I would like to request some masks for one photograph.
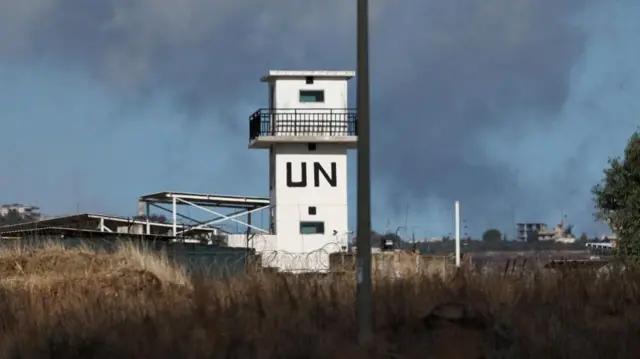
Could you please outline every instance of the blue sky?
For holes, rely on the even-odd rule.
[[[279,0],[266,5],[259,1],[147,0],[128,1],[108,0],[96,5],[76,0],[27,0],[0,4],[0,166],[0,201],[38,204],[47,215],[90,211],[132,215],[139,195],[164,190],[260,195],[267,194],[266,152],[247,149],[248,115],[266,104],[266,92],[258,78],[269,69],[355,69],[354,26],[355,4],[334,0],[319,3]],[[556,222],[564,210],[580,232],[603,233],[606,229],[593,222],[589,190],[600,178],[608,157],[621,154],[626,141],[638,124],[640,77],[639,23],[640,3],[630,0],[486,1],[481,5],[472,1],[407,0],[401,3],[372,0],[372,65],[374,224],[382,230],[389,219],[393,228],[404,224],[407,204],[410,224],[419,236],[445,234],[452,231],[452,201],[459,198],[471,232],[477,235],[490,226],[510,231],[514,219]],[[355,155],[349,157],[351,188],[355,189]],[[355,198],[351,198],[351,224],[355,215]]]

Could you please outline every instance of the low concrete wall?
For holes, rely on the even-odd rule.
[[[493,251],[470,253],[466,254],[470,259],[471,267],[480,273],[485,274],[506,274],[531,273],[542,270],[545,270],[544,266],[554,260],[589,260],[591,255],[587,250],[562,251],[556,250],[546,250],[544,251]]]
[[[517,275],[542,271],[549,271],[543,267],[553,260],[567,259],[572,260],[588,260],[590,255],[587,251],[502,251],[467,253],[463,253],[462,262],[462,267],[475,271],[480,274],[493,275],[497,274],[504,275],[512,274]],[[453,256],[438,256],[427,254],[419,254],[407,252],[382,252],[372,254],[372,271],[374,276],[389,277],[401,277],[415,275],[439,275],[445,277],[456,271]],[[356,259],[354,254],[335,253],[330,256],[330,271],[335,272],[355,272]]]
[[[393,277],[397,278],[415,275],[428,275],[445,276],[454,269],[454,264],[451,258],[443,256],[437,256],[405,252],[381,252],[372,254],[372,275],[375,277]],[[356,258],[355,254],[335,253],[330,255],[330,268],[331,272],[351,272],[355,271],[356,265]]]

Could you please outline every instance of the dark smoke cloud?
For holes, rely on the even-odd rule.
[[[484,138],[509,125],[508,136],[517,136],[519,113],[529,113],[538,125],[551,122],[568,97],[570,70],[583,53],[586,36],[568,20],[587,6],[588,0],[543,1],[539,0],[414,0],[392,1],[373,0],[372,5],[372,54],[374,170],[391,204],[398,206],[434,195],[447,202],[457,198],[465,202],[467,212],[489,220],[492,211],[503,213],[516,199],[532,195],[517,182],[517,174],[508,163],[495,161],[485,150]],[[241,133],[246,130],[246,114],[237,114],[239,106],[260,107],[265,96],[257,80],[268,69],[308,68],[351,69],[355,67],[355,1],[245,0],[228,1],[212,0],[36,0],[4,1],[0,5],[0,61],[33,63],[44,62],[72,71],[83,71],[122,98],[136,104],[158,94],[171,96],[179,107],[195,118],[206,119],[210,109],[221,115],[214,126]],[[544,213],[545,203],[531,203],[528,210]]]
[[[483,139],[486,135],[522,119],[516,114],[531,112],[536,114],[534,121],[540,124],[549,123],[568,98],[570,69],[583,53],[586,38],[579,29],[569,24],[569,17],[585,7],[585,1],[493,1],[485,2],[463,1],[439,2],[433,1],[418,9],[402,14],[403,22],[419,27],[418,33],[392,40],[390,35],[385,53],[393,53],[404,58],[401,67],[395,68],[383,58],[374,60],[377,71],[398,74],[393,86],[383,96],[387,97],[376,113],[378,138],[382,145],[377,148],[377,162],[388,182],[398,184],[390,187],[392,197],[405,201],[432,192],[449,201],[459,199],[464,202],[466,212],[491,217],[491,211],[501,214],[514,205],[518,206],[523,198],[530,199],[527,188],[521,188],[516,178],[518,174],[508,164],[495,162],[485,151]],[[556,206],[561,203],[535,203],[527,203],[527,211]],[[515,137],[527,136],[515,131],[507,135]],[[523,122],[516,130],[527,125]],[[408,158],[412,153],[415,161]]]

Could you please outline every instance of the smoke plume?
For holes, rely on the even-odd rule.
[[[478,219],[477,225],[501,224],[512,220],[508,213],[514,210],[523,217],[548,217],[560,210],[589,214],[588,182],[577,184],[572,174],[580,173],[581,154],[574,150],[584,143],[584,135],[559,151],[554,128],[561,128],[566,118],[562,112],[570,98],[576,67],[582,63],[591,33],[575,19],[594,5],[588,0],[543,1],[539,0],[415,0],[393,1],[372,0],[371,23],[374,174],[387,203],[398,208],[433,197],[442,203],[462,200],[465,213]],[[355,69],[355,1],[161,0],[3,0],[0,4],[0,63],[46,64],[67,71],[80,72],[100,83],[122,101],[140,105],[157,94],[167,96],[194,120],[205,121],[210,110],[221,114],[213,125],[245,137],[247,113],[237,114],[239,106],[261,107],[265,92],[256,79],[268,69]],[[552,169],[539,165],[554,158]]]

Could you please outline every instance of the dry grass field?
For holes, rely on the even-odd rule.
[[[482,275],[461,272],[444,278],[416,275],[400,279],[375,278],[375,342],[371,348],[360,348],[355,344],[355,284],[351,275],[321,277],[268,274],[250,274],[230,280],[190,279],[183,269],[170,264],[165,257],[129,245],[113,253],[100,253],[85,248],[67,249],[52,244],[42,248],[7,248],[0,251],[0,358],[119,358],[123,359],[202,358],[447,358],[549,358],[637,358],[640,351],[640,275],[630,271],[598,279],[589,272],[541,273],[534,276]]]

